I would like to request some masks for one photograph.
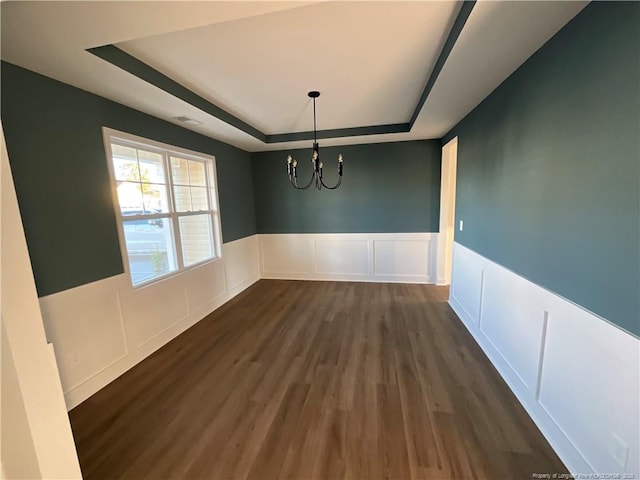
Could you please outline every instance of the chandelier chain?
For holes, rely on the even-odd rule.
[[[313,100],[313,104],[314,120],[314,143],[317,143],[317,136],[316,117],[316,99],[314,96]]]

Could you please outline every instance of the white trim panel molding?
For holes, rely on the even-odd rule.
[[[273,279],[351,281],[413,283],[434,283],[435,273],[435,250],[437,246],[437,233],[328,233],[324,234],[258,234],[259,252],[260,278]]]
[[[593,313],[537,285],[467,248],[455,242],[450,304],[512,390],[572,474],[620,474],[619,478],[640,478],[640,340]]]
[[[259,279],[257,237],[254,235],[222,245],[222,257],[154,283],[133,289],[126,273],[39,298],[48,340],[54,344],[67,407],[70,410],[187,329],[254,283]]]

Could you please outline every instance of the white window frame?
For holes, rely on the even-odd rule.
[[[109,174],[113,205],[117,221],[117,228],[124,270],[133,289],[142,288],[181,274],[185,272],[222,259],[222,235],[218,189],[216,161],[214,156],[193,151],[109,128],[103,126],[103,138]],[[124,229],[125,216],[122,214],[117,191],[117,183],[111,146],[112,142],[117,144],[161,154],[163,158],[167,193],[170,207],[167,213],[136,215],[127,216],[126,220],[163,218],[168,220],[172,223],[174,247],[178,269],[134,285],[132,278]],[[170,156],[176,156],[182,159],[200,161],[206,164],[206,189],[210,210],[187,212],[178,212],[175,205],[174,184],[170,160]],[[213,252],[213,257],[185,266],[182,249],[182,242],[179,226],[179,218],[196,215],[202,215],[210,212]]]

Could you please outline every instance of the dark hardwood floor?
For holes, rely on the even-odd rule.
[[[467,479],[532,479],[532,473],[567,473],[566,469],[446,302],[447,289],[433,286],[393,284],[278,281],[262,280],[178,337],[69,413],[85,479],[276,479],[383,479]]]

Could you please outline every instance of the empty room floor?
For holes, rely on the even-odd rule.
[[[565,467],[446,302],[448,288],[425,285],[261,280],[74,409],[70,414],[84,479],[246,479],[340,479],[416,478],[495,479],[531,478],[534,473],[568,473]]]

